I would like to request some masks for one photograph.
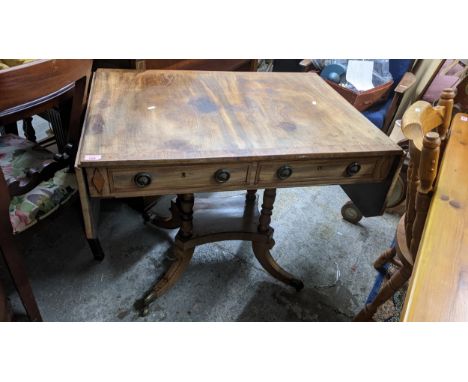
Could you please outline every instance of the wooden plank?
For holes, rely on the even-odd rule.
[[[337,157],[400,155],[401,149],[315,74],[307,73],[209,72],[153,70],[145,71],[113,70],[98,70],[95,76],[93,90],[84,127],[85,131],[77,162],[79,166],[90,167],[112,165],[216,163],[235,160],[249,162],[254,160],[324,158],[329,159]]]
[[[443,159],[435,192],[427,218],[414,269],[401,318],[402,321],[468,321],[468,183],[466,175],[468,174],[468,114],[457,114],[453,119],[450,138]]]

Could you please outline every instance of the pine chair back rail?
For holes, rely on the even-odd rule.
[[[434,189],[440,163],[449,134],[453,108],[453,101],[455,94],[452,89],[445,89],[437,106],[433,106],[425,101],[417,101],[404,113],[401,126],[403,134],[409,141],[409,149],[410,157],[407,175],[408,179],[407,185],[406,211],[398,225],[396,234],[395,245],[379,256],[373,265],[377,270],[384,271],[384,266],[390,262],[397,266],[396,270],[383,285],[375,299],[364,307],[355,317],[355,321],[369,321],[377,311],[378,307],[390,298],[410,278],[417,253]]]

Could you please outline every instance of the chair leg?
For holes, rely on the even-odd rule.
[[[0,322],[3,322],[12,321],[12,316],[8,301],[3,285],[2,280],[0,280]]]
[[[374,301],[364,307],[356,316],[353,321],[371,321],[373,316],[376,312],[379,306],[380,306],[385,302],[392,297],[394,293],[400,289],[409,279],[413,271],[406,266],[404,266],[397,270],[385,284],[384,284],[374,300]]]
[[[12,235],[4,234],[0,239],[1,240],[0,245],[5,263],[25,309],[28,316],[31,321],[43,321],[37,305],[29,280],[26,269],[26,265],[22,256],[18,251]]]
[[[393,247],[388,249],[379,256],[376,260],[373,265],[375,269],[379,271],[385,264],[392,261],[396,254],[396,249],[397,248]]]

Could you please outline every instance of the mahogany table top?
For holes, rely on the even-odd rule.
[[[318,76],[310,73],[222,72],[150,70],[146,71],[103,69],[97,71],[94,79],[77,163],[79,167],[173,163],[201,163],[231,161],[249,161],[259,159],[292,159],[349,157],[358,155],[369,156],[390,155],[401,152],[400,148]]]

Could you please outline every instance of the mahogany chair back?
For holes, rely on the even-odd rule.
[[[90,77],[92,64],[92,60],[34,60],[21,65],[11,67],[0,71],[0,88],[2,91],[2,96],[0,99],[0,117],[4,117],[18,110],[24,110],[36,105],[40,105],[69,89],[70,85],[75,84],[77,88],[79,84],[84,78],[85,86]]]
[[[2,95],[0,99],[0,126],[15,122],[20,119],[27,118],[67,101],[71,102],[68,121],[64,121],[68,129],[67,143],[77,146],[80,133],[80,120],[87,97],[87,86],[91,76],[92,60],[76,60],[36,60],[0,71],[0,91]]]
[[[56,155],[55,160],[47,162],[40,168],[32,169],[26,179],[19,179],[9,184],[10,196],[20,195],[29,191],[42,181],[52,176],[59,169],[68,166],[72,169],[79,142],[81,130],[81,119],[87,96],[87,86],[91,77],[92,60],[36,60],[0,71],[0,126],[16,122],[18,120],[28,118],[57,106],[61,108],[66,137],[65,145],[59,148],[59,155]]]

